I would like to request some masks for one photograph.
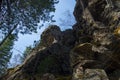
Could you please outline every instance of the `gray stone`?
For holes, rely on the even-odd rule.
[[[85,70],[84,79],[82,80],[109,80],[106,73],[103,69],[87,69]]]
[[[48,47],[49,46],[60,41],[61,39],[61,34],[62,36],[60,28],[56,25],[52,25],[50,26],[46,29],[45,30],[41,35],[41,42],[40,42],[42,46]]]
[[[49,73],[45,73],[47,74],[43,74],[42,78],[39,80],[56,80],[54,75]]]

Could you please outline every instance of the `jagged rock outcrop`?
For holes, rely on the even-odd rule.
[[[54,25],[51,26],[46,29],[45,30],[42,34],[41,37],[41,42],[42,46],[46,47],[50,46],[55,43],[60,42],[61,38],[62,38],[61,33],[62,35],[60,28],[58,26]]]
[[[73,59],[72,58],[72,63],[74,63],[73,67],[77,66],[78,65],[82,65],[80,66],[84,68],[82,69],[91,68],[97,68],[104,69],[109,77],[110,80],[118,80],[120,77],[120,75],[114,75],[113,76],[114,72],[119,71],[120,67],[119,58],[120,60],[119,49],[120,47],[118,46],[120,41],[118,40],[119,38],[114,35],[114,32],[117,28],[117,33],[115,34],[119,35],[118,31],[119,27],[120,16],[119,5],[118,5],[120,2],[119,0],[77,0],[77,4],[75,7],[74,14],[77,21],[77,22],[73,27],[73,29],[77,38],[76,38],[79,45],[79,46],[72,50],[71,55]],[[85,45],[89,45],[85,42],[87,42],[92,46],[91,49],[87,46],[85,49]],[[89,58],[91,54],[92,52],[92,58]],[[88,55],[88,57],[87,57],[83,55]],[[77,61],[77,65],[75,62],[73,61]],[[77,53],[76,51],[77,48]],[[81,59],[82,56],[82,61]],[[80,64],[83,63],[85,64]],[[84,42],[84,46],[83,44]],[[114,44],[114,48],[113,46]],[[86,65],[87,64],[89,65]]]
[[[105,71],[101,69],[87,69],[84,71],[82,67],[79,65],[75,68],[74,67],[74,71],[72,80],[109,80]]]
[[[8,71],[2,79],[5,80],[24,80],[22,79],[29,80],[37,80],[42,79],[43,80],[43,78],[46,79],[48,78],[44,78],[44,76],[46,73],[50,74],[49,73],[58,75],[62,75],[62,76],[66,75],[70,75],[72,72],[72,70],[70,64],[70,55],[69,57],[70,50],[72,47],[70,46],[74,45],[75,40],[74,39],[75,38],[70,34],[72,34],[72,30],[64,31],[62,32],[59,27],[55,25],[51,25],[42,33],[41,38],[41,42],[31,53],[23,63],[19,66],[13,69]],[[68,36],[64,35],[64,34],[68,34]],[[65,39],[68,42],[64,42]],[[72,39],[69,40],[69,38],[72,38]],[[63,40],[62,38],[64,38],[64,40]],[[69,37],[68,39],[67,37]],[[49,77],[49,75],[47,76]],[[41,78],[40,77],[41,75]]]
[[[0,80],[119,80],[120,78],[120,4],[120,0],[76,0],[76,5],[74,9],[74,14],[76,21],[76,22],[72,27],[74,28],[63,31],[61,31],[59,27],[55,25],[52,25],[49,27],[42,33],[41,37],[41,41],[39,45],[34,49],[24,62],[23,64],[12,69],[8,69],[8,70],[5,75],[0,78]]]

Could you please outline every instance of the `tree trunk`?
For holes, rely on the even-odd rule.
[[[17,27],[17,23],[13,28],[14,29],[11,29],[5,37],[0,43],[0,46],[2,46],[2,45],[6,40],[12,33]]]

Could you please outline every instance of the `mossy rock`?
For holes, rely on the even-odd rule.
[[[57,75],[56,80],[72,80],[72,76],[70,75],[66,76],[58,76]]]
[[[114,30],[114,35],[118,37],[120,37],[120,27],[118,27],[118,28]]]
[[[79,39],[80,42],[85,43],[90,43],[92,41],[92,37],[88,35],[81,37]]]
[[[56,57],[57,56],[51,55],[45,58],[45,59],[41,61],[37,68],[37,73],[43,74],[46,73],[57,73],[59,70],[59,63],[56,61],[58,61]]]
[[[92,50],[92,44],[90,43],[82,43],[84,44],[80,44],[76,46],[71,50],[70,54],[71,62],[71,66],[73,66],[78,63],[80,62],[78,61],[85,60],[93,60],[94,56],[94,52]]]

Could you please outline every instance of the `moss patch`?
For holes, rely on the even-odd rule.
[[[70,75],[66,76],[58,76],[57,75],[56,80],[72,80],[72,76]]]
[[[37,68],[37,73],[41,74],[48,73],[53,73],[57,71],[58,69],[59,71],[59,63],[56,61],[58,61],[57,58],[53,55],[51,55],[42,60]]]

